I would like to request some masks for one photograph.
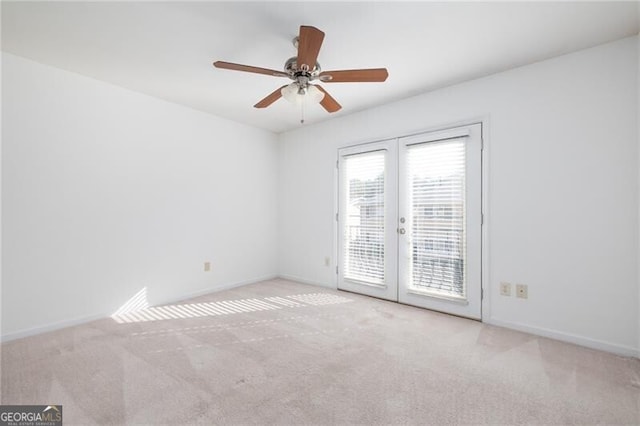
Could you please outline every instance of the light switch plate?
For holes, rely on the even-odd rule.
[[[501,282],[500,285],[500,294],[504,296],[511,296],[511,284],[507,282]]]

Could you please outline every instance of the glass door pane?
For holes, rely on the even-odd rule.
[[[397,240],[395,224],[397,211],[396,185],[397,181],[397,141],[378,142],[339,150],[339,214],[338,229],[339,245],[338,288],[387,299],[397,300]]]
[[[371,153],[357,154],[345,157],[344,162],[346,201],[344,208],[346,212],[346,221],[343,228],[344,248],[344,275],[347,279],[367,282],[371,284],[384,285],[385,279],[384,263],[385,199],[384,185],[385,181],[385,151],[376,151]]]
[[[465,232],[465,139],[453,139],[444,141],[407,146],[409,198],[411,213],[411,249],[412,253],[409,265],[411,271],[409,286],[412,290],[429,294],[465,298],[466,293],[465,270],[466,243]]]
[[[399,139],[399,227],[398,241],[399,302],[472,318],[481,318],[481,225],[482,151],[481,124],[403,138]]]

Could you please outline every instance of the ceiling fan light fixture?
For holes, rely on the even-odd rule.
[[[304,103],[317,103],[321,102],[325,94],[313,85],[309,85],[305,88],[301,87],[299,83],[295,82],[281,89],[281,93],[283,98],[295,105],[300,105]]]
[[[323,100],[324,96],[325,96],[323,92],[318,89],[315,85],[309,85],[307,88],[307,95],[309,99],[309,101],[315,103],[319,103]]]
[[[281,93],[283,98],[289,102],[294,104],[298,104],[302,99],[298,99],[299,85],[295,82],[288,85],[281,89]]]

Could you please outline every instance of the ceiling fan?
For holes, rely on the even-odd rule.
[[[360,82],[384,82],[388,76],[387,68],[322,71],[317,59],[325,34],[317,28],[310,26],[300,26],[299,35],[293,41],[297,51],[297,56],[288,59],[284,66],[284,71],[280,71],[226,62],[217,61],[212,64],[218,68],[255,73],[279,77],[287,77],[294,82],[280,87],[253,106],[257,108],[266,108],[283,96],[288,100],[298,103],[307,98],[319,103],[327,112],[332,113],[342,109],[341,105],[321,86],[312,82],[318,80],[325,83]]]

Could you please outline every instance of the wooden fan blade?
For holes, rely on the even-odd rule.
[[[254,105],[255,108],[264,108],[269,106],[277,100],[282,97],[281,90],[286,87],[288,85],[284,85],[273,92]]]
[[[287,73],[280,71],[263,68],[244,65],[232,63],[221,61],[217,61],[212,64],[217,68],[241,71],[254,73],[282,77],[288,77]]]
[[[322,87],[316,84],[315,87],[317,87],[320,91],[324,93],[324,97],[320,103],[325,110],[330,113],[336,112],[342,108],[340,104]]]
[[[376,69],[365,69],[345,70],[327,71],[320,73],[319,78],[322,81],[326,83],[351,82],[383,82],[387,79],[388,75],[386,68],[378,68]]]
[[[311,26],[301,26],[298,41],[297,67],[300,70],[303,65],[307,65],[310,72],[316,65],[318,55],[325,35],[323,32],[316,28]]]

